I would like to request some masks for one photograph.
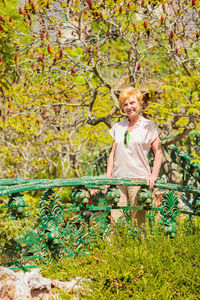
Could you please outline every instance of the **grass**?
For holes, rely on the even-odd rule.
[[[80,291],[79,295],[80,299],[140,299],[200,299],[200,235],[200,223],[198,219],[194,219],[191,228],[185,228],[183,220],[178,223],[176,237],[172,239],[165,235],[156,231],[153,237],[147,231],[147,237],[141,236],[133,239],[124,227],[112,237],[111,241],[99,242],[89,256],[84,257],[68,258],[60,260],[42,268],[43,276],[54,279],[66,281],[78,276],[90,279],[86,284],[84,291]],[[62,292],[62,299],[74,299],[73,291],[69,292]]]

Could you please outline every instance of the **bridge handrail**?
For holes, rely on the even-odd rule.
[[[147,182],[143,179],[138,179],[122,178],[120,179],[92,177],[81,177],[83,178],[60,179],[56,179],[50,180],[44,179],[36,180],[38,179],[24,180],[20,179],[19,181],[15,180],[11,181],[6,185],[5,180],[0,181],[0,196],[4,196],[20,192],[38,190],[43,190],[52,188],[56,188],[74,186],[84,186],[90,188],[100,188],[105,185],[125,185],[130,186],[139,185],[147,188]],[[163,189],[167,189],[177,191],[193,193],[197,193],[200,194],[200,188],[190,186],[186,186],[158,181],[155,184],[155,188]]]

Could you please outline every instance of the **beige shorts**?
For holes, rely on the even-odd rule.
[[[120,198],[120,199],[117,205],[120,206],[127,206],[129,202],[130,206],[140,206],[137,199],[137,196],[142,187],[139,186],[119,186]],[[145,217],[146,211],[144,210],[131,210],[131,217],[136,220],[137,226],[139,227],[143,224],[145,223]],[[123,211],[120,209],[115,209],[111,210],[111,218],[117,223],[118,218],[123,215]]]

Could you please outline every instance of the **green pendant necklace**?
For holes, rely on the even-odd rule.
[[[125,132],[124,137],[124,144],[127,148],[127,145],[128,147],[130,136],[128,128]]]
[[[129,129],[127,129],[124,134],[124,144],[127,148],[129,143],[130,137],[130,133]],[[134,127],[135,128],[136,125],[140,119],[140,116],[133,126],[130,127],[132,127],[132,131]]]

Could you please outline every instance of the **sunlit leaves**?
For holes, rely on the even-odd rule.
[[[0,61],[1,108],[0,123],[2,134],[8,142],[7,146],[15,157],[22,156],[17,171],[27,174],[21,166],[26,163],[36,175],[48,176],[52,169],[62,176],[69,174],[72,166],[78,168],[76,175],[85,174],[79,159],[90,162],[92,155],[87,155],[100,147],[108,147],[110,143],[106,127],[120,119],[116,96],[122,86],[131,84],[141,89],[145,96],[145,113],[163,128],[169,125],[171,129],[181,131],[183,125],[187,126],[188,119],[185,115],[199,115],[199,51],[198,11],[197,0],[194,4],[181,1],[173,8],[170,1],[123,1],[119,0],[65,1],[30,0],[18,9],[18,5],[11,15],[11,5],[4,10],[0,19],[1,30]],[[175,115],[184,114],[175,125],[171,126]],[[188,32],[188,24],[193,24]],[[92,127],[88,124],[98,124]]]

